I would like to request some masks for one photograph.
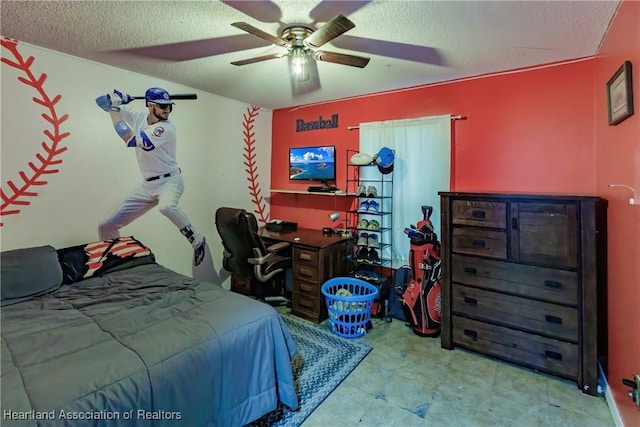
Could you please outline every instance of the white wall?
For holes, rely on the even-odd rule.
[[[94,98],[115,88],[133,95],[142,95],[149,86],[160,86],[172,93],[198,93],[197,101],[177,101],[171,117],[178,130],[178,160],[184,176],[186,189],[180,204],[195,228],[206,236],[212,257],[192,271],[192,248],[171,222],[154,209],[122,230],[121,235],[133,235],[151,248],[160,264],[189,276],[216,281],[221,268],[221,246],[214,222],[214,211],[221,206],[241,207],[254,212],[256,207],[250,196],[243,155],[247,147],[243,134],[243,121],[250,111],[251,105],[143,75],[84,60],[24,43],[18,42],[15,49],[24,61],[35,58],[30,67],[1,63],[1,182],[3,195],[0,234],[0,249],[5,250],[48,244],[60,248],[98,240],[97,225],[141,179],[133,149],[127,149],[114,131],[107,113],[95,105]],[[28,191],[37,192],[37,196],[25,195],[18,200],[30,203],[22,206],[11,202],[10,197],[15,193],[8,184],[10,180],[20,189],[24,184],[20,171],[29,178],[34,175],[30,162],[37,168],[42,165],[37,156],[48,156],[41,143],[53,144],[44,131],[54,132],[56,127],[42,117],[45,113],[55,120],[67,115],[68,119],[59,125],[60,133],[68,132],[69,136],[59,140],[59,147],[67,150],[53,157],[62,163],[48,167],[59,171],[42,176],[47,185],[29,186]],[[254,119],[255,150],[259,175],[258,183],[264,195],[269,195],[272,111],[261,108]],[[50,99],[62,96],[54,106],[45,107],[34,101],[34,97],[42,99],[43,94]],[[17,64],[21,61],[12,50],[2,47],[2,57]],[[34,81],[46,74],[46,79],[40,88],[25,83],[18,78]],[[132,104],[144,111],[144,100]],[[21,209],[19,214],[7,214],[13,209]]]

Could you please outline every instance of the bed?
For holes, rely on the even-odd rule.
[[[97,242],[57,250],[50,245],[2,252],[1,365],[1,425],[74,426],[242,426],[275,409],[280,402],[293,410],[298,408],[291,363],[296,344],[274,307],[227,290],[217,284],[196,281],[157,264],[150,249],[131,236],[111,241]]]

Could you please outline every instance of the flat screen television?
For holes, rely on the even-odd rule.
[[[289,176],[291,181],[318,181],[323,183],[324,185],[329,186],[328,181],[335,181],[336,177],[335,146],[331,145],[324,145],[322,146],[300,147],[293,147],[289,149]]]

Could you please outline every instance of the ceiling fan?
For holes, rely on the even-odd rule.
[[[283,29],[280,38],[244,22],[236,22],[231,25],[246,32],[287,49],[287,52],[270,54],[238,61],[231,62],[232,65],[241,66],[263,61],[280,58],[288,56],[293,74],[297,81],[309,80],[308,60],[328,62],[360,68],[364,68],[371,59],[358,56],[320,50],[318,48],[333,40],[342,34],[355,27],[355,24],[343,15],[338,15],[316,30],[309,26],[298,24],[288,26]]]

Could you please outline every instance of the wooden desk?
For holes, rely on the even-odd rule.
[[[295,231],[281,233],[268,231],[262,226],[258,232],[266,243],[273,242],[289,242],[292,246],[292,256],[293,284],[291,313],[299,317],[318,323],[326,319],[328,315],[325,298],[321,291],[322,284],[328,279],[346,275],[346,240],[339,236],[324,236],[320,230],[299,228]]]

